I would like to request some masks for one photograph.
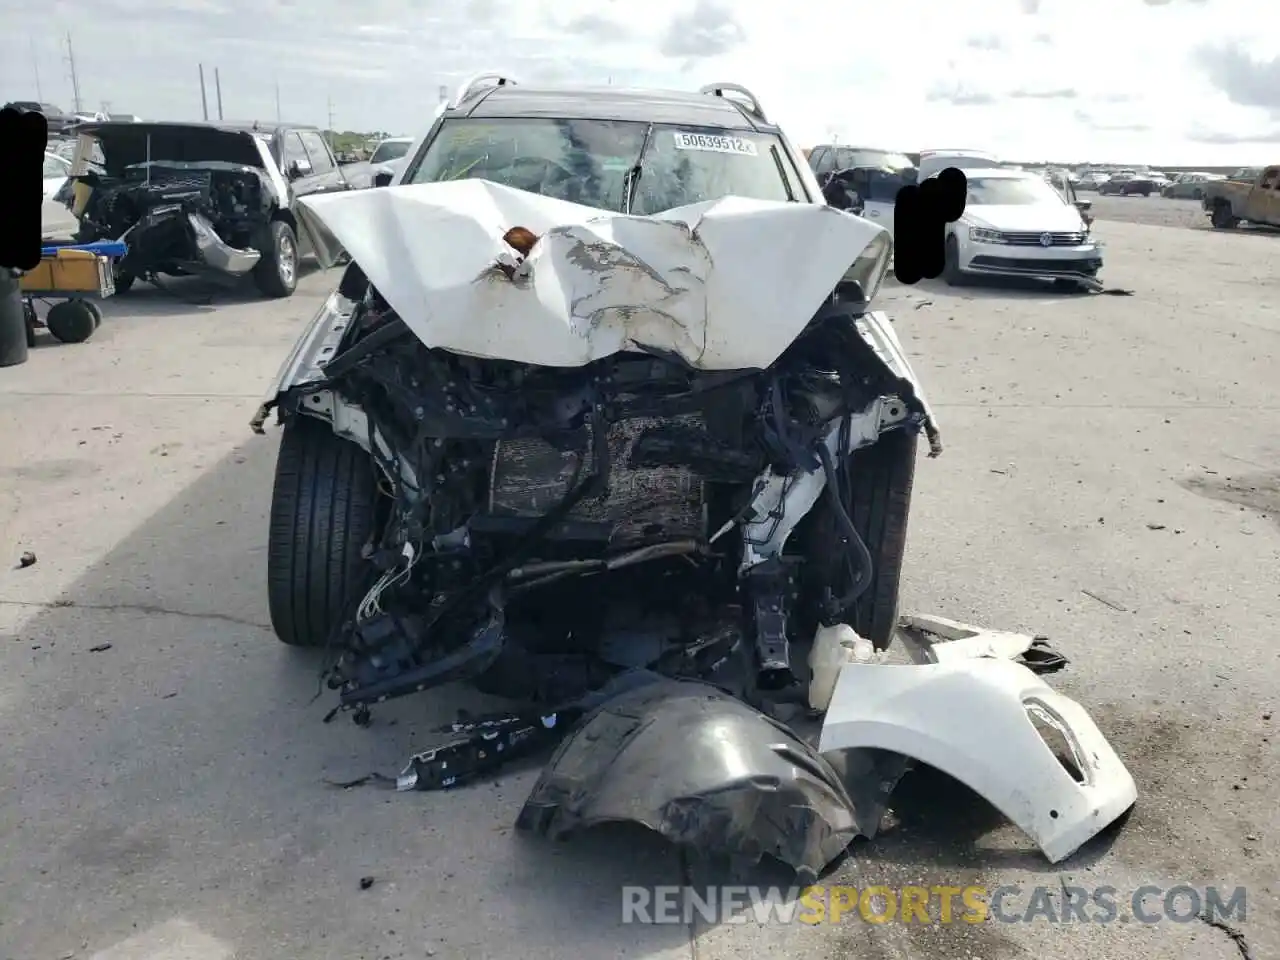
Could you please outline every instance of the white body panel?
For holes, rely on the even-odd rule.
[[[673,353],[699,369],[766,368],[791,344],[856,260],[884,231],[871,222],[822,205],[757,201],[731,197],[642,217],[609,213],[476,179],[308,197],[298,201],[303,221],[317,221],[363,269],[370,281],[423,343],[465,355],[571,368],[639,347]],[[516,226],[528,228],[540,239],[524,263],[502,237]]]
[[[841,671],[822,727],[819,748],[823,753],[853,749],[887,750],[935,767],[977,792],[1031,837],[1052,863],[1063,860],[1131,808],[1137,798],[1136,782],[1083,707],[1049,687],[1035,672],[1011,659],[1031,648],[1031,636],[984,630],[941,618],[909,617],[903,619],[919,662],[915,664],[848,663]],[[1032,715],[1061,733],[1083,778],[1080,783],[1063,764],[1032,723]],[[938,639],[921,642],[920,633],[933,633]]]

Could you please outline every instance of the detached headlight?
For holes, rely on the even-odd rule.
[[[888,268],[892,246],[891,236],[887,231],[879,234],[864,248],[845,275],[845,280],[857,282],[868,304],[873,300]]]
[[[1006,242],[1003,234],[998,231],[985,228],[973,227],[969,227],[969,240],[976,242],[1002,244]]]

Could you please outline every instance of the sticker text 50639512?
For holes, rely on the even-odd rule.
[[[685,132],[681,131],[674,134],[674,144],[677,149],[706,151],[753,156],[757,156],[757,148],[754,142],[743,138],[728,136]]]

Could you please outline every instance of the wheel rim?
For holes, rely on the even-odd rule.
[[[293,285],[296,269],[296,254],[292,240],[286,235],[281,235],[278,246],[278,269],[281,280],[288,286]]]

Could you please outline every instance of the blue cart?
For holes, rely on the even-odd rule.
[[[59,342],[76,343],[86,341],[101,323],[102,316],[98,302],[114,294],[114,265],[127,251],[126,243],[118,241],[99,241],[90,243],[52,243],[43,247],[41,264],[20,278],[28,346],[34,345],[36,329],[44,325]],[[41,322],[35,308],[36,300],[52,304],[45,319]]]

